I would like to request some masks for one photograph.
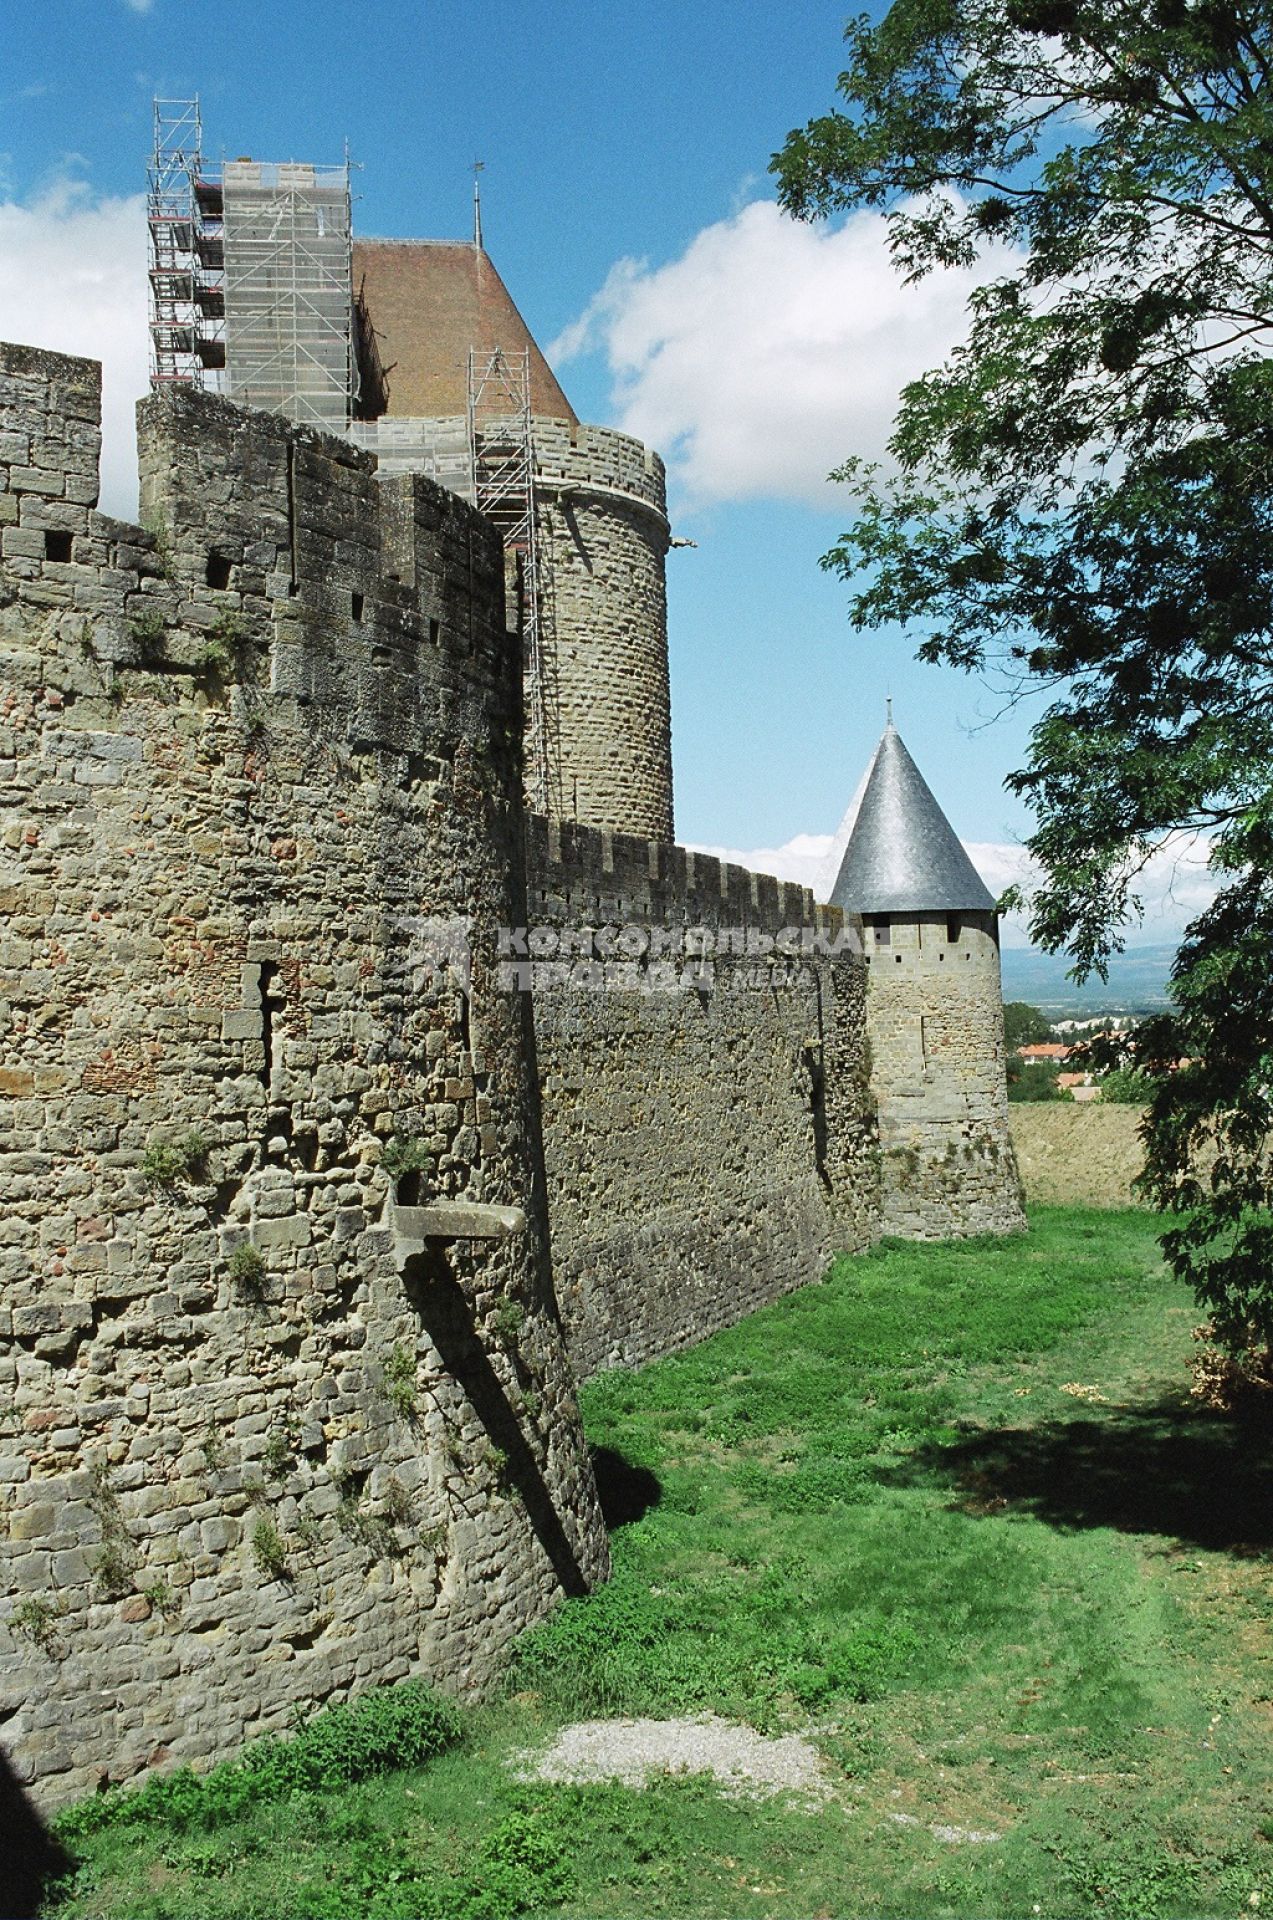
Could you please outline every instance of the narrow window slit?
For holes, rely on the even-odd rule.
[[[278,982],[279,970],[276,963],[267,961],[260,965],[259,1000],[262,1023],[262,1041],[263,1057],[260,1077],[267,1094],[270,1090],[272,1075],[276,1064],[274,1022],[275,1002],[279,995]]]

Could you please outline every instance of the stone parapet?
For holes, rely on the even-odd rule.
[[[611,920],[652,917],[682,926],[749,927],[775,934],[792,927],[808,930],[850,951],[861,952],[861,922],[833,907],[817,905],[811,890],[674,844],[531,814],[527,816],[528,894],[531,905],[561,919],[583,922],[590,916]]]

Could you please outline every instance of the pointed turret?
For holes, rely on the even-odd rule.
[[[932,912],[993,912],[995,904],[890,719],[876,749],[863,786],[830,902],[848,912],[867,916]]]
[[[1024,1224],[1007,1114],[997,918],[994,901],[893,725],[891,716],[836,840],[844,846],[831,903],[862,919],[868,975],[867,1012],[881,1159],[881,1216],[884,1232],[915,1239],[1016,1231]]]

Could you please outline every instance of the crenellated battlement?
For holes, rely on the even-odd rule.
[[[843,931],[846,919],[839,909],[816,904],[811,890],[677,845],[531,815],[527,821],[529,903],[533,912],[548,920],[623,922],[640,921],[675,926],[730,927],[774,934],[797,927],[834,937]],[[850,946],[861,951],[860,924],[850,919]]]
[[[194,694],[212,678],[234,683],[233,704],[248,695],[274,726],[339,727],[355,748],[411,754],[423,733],[500,733],[501,751],[519,701],[520,661],[505,626],[502,551],[497,533],[466,503],[421,475],[394,475],[377,485],[374,460],[347,442],[194,390],[177,389],[144,399],[138,410],[142,526],[118,522],[96,511],[101,374],[93,364],[23,348],[0,349],[0,555],[17,601],[68,616],[49,635],[76,671],[82,620],[92,620],[92,649],[116,696],[129,690],[129,671],[169,675],[171,692]]]

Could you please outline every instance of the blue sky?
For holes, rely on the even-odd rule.
[[[908,294],[893,276],[874,215],[811,232],[777,218],[766,164],[789,128],[832,104],[847,9],[839,0],[623,0],[380,0],[374,5],[181,0],[7,0],[0,96],[0,334],[103,356],[108,379],[107,499],[120,512],[127,466],[120,426],[145,366],[137,319],[145,278],[136,197],[143,189],[152,95],[201,95],[207,155],[334,161],[348,144],[355,164],[355,229],[363,235],[467,235],[473,160],[482,159],[485,243],[582,417],[636,431],[668,457],[675,531],[699,544],[668,556],[678,836],[805,877],[841,816],[879,733],[889,691],[904,736],[962,837],[980,846],[992,887],[1005,881],[1029,818],[1001,783],[1022,757],[1027,725],[973,679],[918,665],[904,634],[854,635],[845,618],[845,588],[816,565],[847,517],[823,477],[840,456],[881,449],[899,380],[935,362],[959,333],[967,282],[954,276]]]

